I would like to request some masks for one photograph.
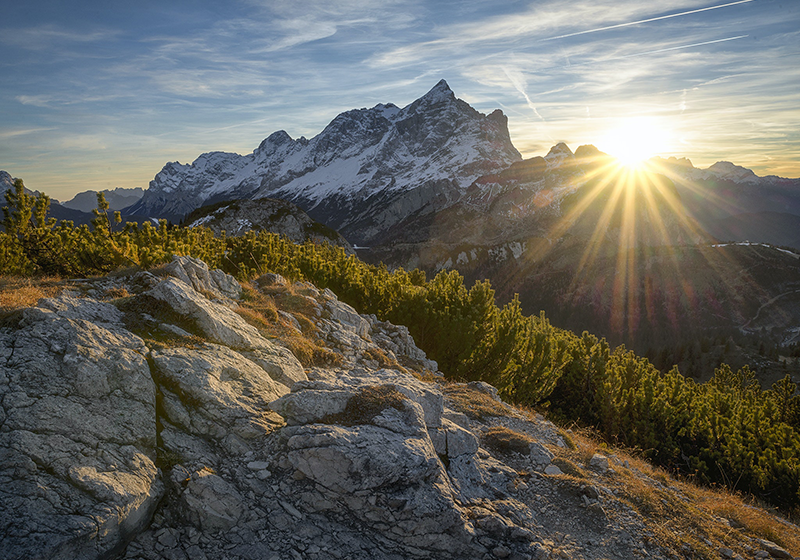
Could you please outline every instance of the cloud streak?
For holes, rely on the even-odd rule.
[[[541,39],[541,41],[548,41],[572,37],[616,29],[675,18],[733,6],[752,2],[756,0],[737,0],[739,1],[729,3],[672,14],[644,19],[581,31]]]

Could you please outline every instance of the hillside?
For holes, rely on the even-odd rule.
[[[445,382],[405,329],[356,312],[329,291],[269,274],[243,284],[195,259],[180,257],[161,269],[66,283],[32,307],[5,308],[0,340],[4,357],[0,446],[3,451],[0,517],[2,558],[198,558],[234,560],[274,556],[312,559],[345,558],[579,558],[789,558],[800,545],[800,531],[793,525],[726,494],[717,494],[680,482],[638,460],[502,402],[489,384]],[[7,287],[3,295],[31,294]]]
[[[313,220],[297,206],[282,200],[263,198],[254,200],[245,200],[225,201],[195,209],[186,216],[181,224],[185,227],[195,227],[202,226],[211,230],[217,235],[224,233],[231,236],[242,235],[249,231],[257,232],[264,231],[283,235],[295,243],[303,243],[308,240],[317,243],[325,242],[345,248],[350,254],[354,251],[351,245],[337,232]]]

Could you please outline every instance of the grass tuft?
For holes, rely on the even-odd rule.
[[[472,419],[482,420],[489,417],[506,416],[510,415],[510,409],[502,403],[497,401],[487,394],[483,392],[463,384],[444,384],[443,391],[448,400],[451,407],[456,410],[465,414]]]
[[[514,452],[525,454],[530,452],[530,445],[534,439],[527,435],[502,426],[497,426],[488,429],[480,438],[485,446],[497,452],[504,453]]]
[[[344,410],[338,414],[328,416],[321,421],[330,424],[336,424],[351,426],[371,423],[373,419],[387,408],[393,408],[400,411],[404,411],[407,398],[394,387],[390,385],[383,385],[379,386],[368,386],[363,388],[349,399]]]

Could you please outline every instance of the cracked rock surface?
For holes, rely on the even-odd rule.
[[[236,310],[241,288],[234,279],[194,259],[178,257],[158,277],[148,273],[94,280],[83,295],[69,292],[14,313],[0,330],[0,559],[258,560],[545,559],[675,558],[683,556],[660,546],[643,516],[618,496],[616,479],[622,471],[660,490],[668,488],[608,454],[590,454],[580,466],[559,459],[568,436],[542,417],[503,405],[494,388],[484,383],[443,385],[436,366],[414,343],[407,329],[359,314],[329,291],[271,276],[272,285],[295,290],[309,305],[317,339],[339,358],[336,366],[304,368],[291,352],[243,320]],[[751,557],[791,557],[790,553],[770,541],[749,539]],[[498,415],[476,416],[455,397],[458,393],[494,403]],[[130,295],[110,303],[99,300],[108,288],[125,288]],[[516,447],[498,448],[496,433],[516,436]],[[286,312],[277,319],[299,331],[297,318]],[[737,552],[723,547],[723,558],[743,558]]]

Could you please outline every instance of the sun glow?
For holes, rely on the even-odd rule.
[[[664,151],[667,145],[668,136],[666,127],[658,119],[651,117],[634,117],[625,119],[616,127],[612,129],[598,142],[597,147],[601,150],[616,158],[624,165],[631,167],[638,167],[647,159]]]

